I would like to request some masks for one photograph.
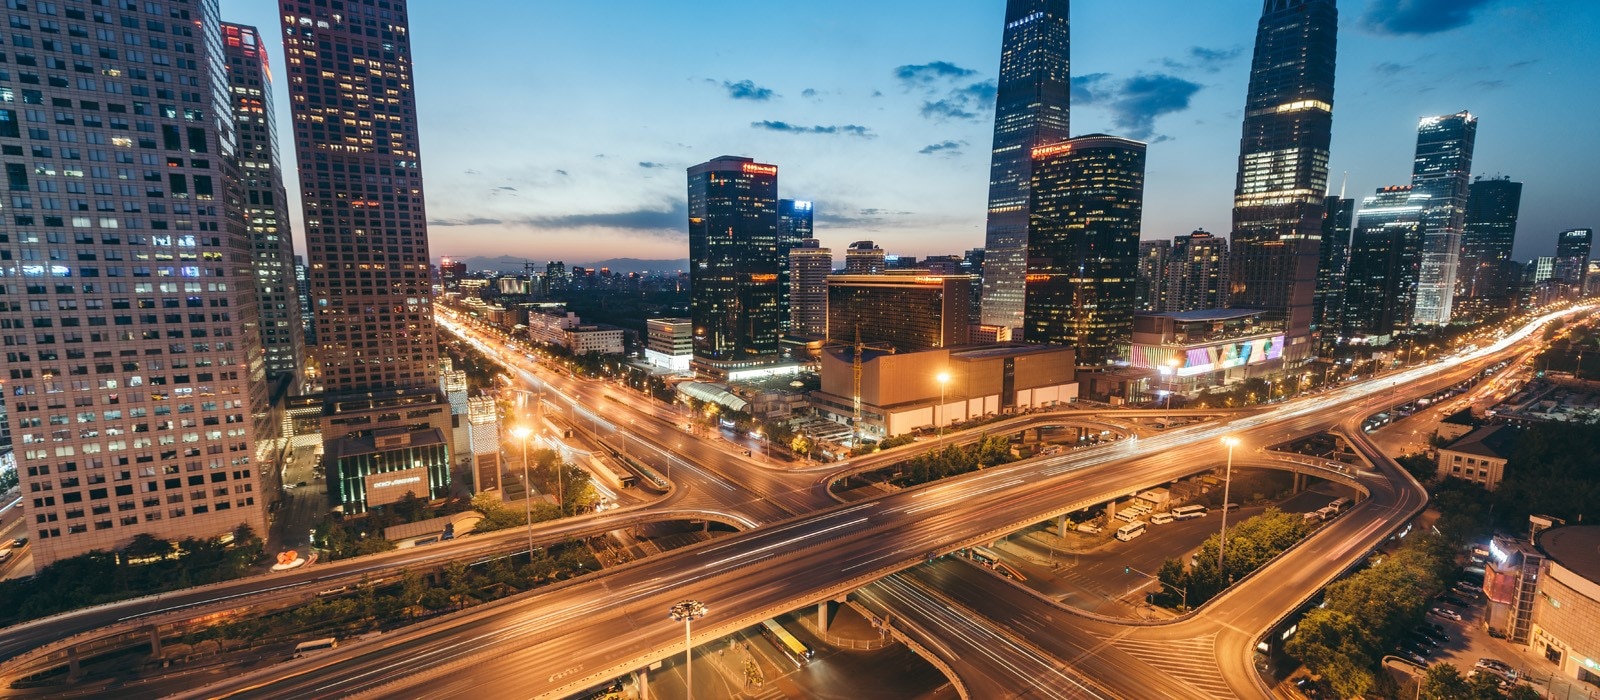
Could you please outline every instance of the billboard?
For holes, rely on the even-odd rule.
[[[428,471],[424,466],[392,472],[370,474],[364,477],[367,497],[366,502],[368,507],[384,505],[398,502],[409,492],[425,500],[430,498],[430,489],[428,481]]]
[[[1134,344],[1132,362],[1135,367],[1148,368],[1163,368],[1167,359],[1175,356],[1182,361],[1176,372],[1178,376],[1186,377],[1200,375],[1246,365],[1254,365],[1281,358],[1285,335],[1273,336],[1187,347],[1177,351],[1170,347],[1139,344]]]

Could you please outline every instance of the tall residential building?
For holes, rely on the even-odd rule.
[[[1480,178],[1471,182],[1464,220],[1454,308],[1479,316],[1494,311],[1510,311],[1513,307],[1519,280],[1511,261],[1520,206],[1522,183],[1505,178]]]
[[[266,497],[277,489],[275,465],[264,462],[271,440],[249,236],[245,226],[217,0],[198,0],[181,4],[101,3],[93,7],[98,26],[119,28],[92,31],[77,5],[12,2],[0,110],[0,140],[11,196],[0,220],[0,336],[5,347],[4,380],[26,521],[36,569],[92,550],[113,551],[142,533],[169,539],[218,537],[244,523],[264,535]],[[81,59],[74,74],[62,57]]]
[[[789,297],[790,323],[790,333],[803,336],[825,336],[827,332],[828,288],[827,278],[832,272],[833,259],[831,249],[820,247],[820,242],[813,238],[807,238],[789,250],[788,259],[791,281]]]
[[[846,265],[845,270],[847,274],[882,274],[887,268],[886,252],[872,241],[858,241],[850,244],[846,251]]]
[[[1130,339],[1135,308],[1134,292],[1141,221],[1146,144],[1118,137],[1096,134],[1033,149],[1028,266],[1024,339],[1029,342],[1074,345],[1080,365],[1106,365],[1117,359]]]
[[[437,333],[433,319],[431,273],[406,0],[343,2],[343,7],[287,1],[280,8],[304,218],[318,358],[325,395],[322,431],[330,498],[349,514],[400,500],[409,492],[422,498],[441,497],[449,490],[452,425],[450,406],[440,388]]]
[[[1568,298],[1577,298],[1583,296],[1586,285],[1594,231],[1588,228],[1577,228],[1563,231],[1558,235],[1553,277],[1563,288],[1561,293]]]
[[[783,323],[779,273],[787,258],[779,252],[777,205],[778,167],[743,157],[722,156],[688,169],[688,210],[691,276],[691,315],[695,328],[695,361],[718,367],[764,360],[778,356]]]
[[[982,324],[1016,329],[1023,326],[1030,223],[1029,208],[1034,148],[1069,139],[1070,65],[1069,0],[1007,0],[999,73],[986,228],[981,317]]]
[[[1426,197],[1422,220],[1422,249],[1411,323],[1419,325],[1444,325],[1450,322],[1458,270],[1463,226],[1470,186],[1470,174],[1476,131],[1476,118],[1464,111],[1456,114],[1425,118],[1420,121],[1412,181],[1413,196]]]
[[[785,332],[792,332],[792,320],[791,305],[793,282],[788,252],[805,240],[813,238],[813,202],[803,200],[779,199],[777,205],[778,227],[778,241],[780,257],[780,310],[782,326]]]
[[[304,339],[300,321],[300,303],[295,281],[293,242],[280,163],[270,69],[258,29],[252,26],[223,23],[223,48],[225,53],[242,179],[246,227],[250,235],[256,276],[261,333],[268,377],[274,380],[289,376],[291,387],[299,384]]]
[[[1339,196],[1327,196],[1325,200],[1325,212],[1322,226],[1319,257],[1313,309],[1312,330],[1325,339],[1333,339],[1339,335],[1343,316],[1343,307],[1349,264],[1349,253],[1356,200]]]
[[[1245,109],[1231,233],[1230,290],[1233,306],[1269,310],[1284,318],[1287,331],[1284,359],[1291,365],[1306,360],[1311,353],[1310,339],[1331,134],[1338,14],[1334,0],[1265,0],[1258,28]]]
[[[828,337],[836,341],[853,341],[858,337],[866,343],[887,343],[905,352],[960,346],[968,343],[968,306],[972,279],[964,275],[938,276],[915,270],[886,272],[882,274],[832,275],[827,278],[828,298]]]
[[[1363,200],[1352,239],[1342,331],[1346,337],[1364,340],[1373,344],[1387,344],[1399,330],[1409,325],[1420,257],[1422,216],[1427,207],[1427,195],[1417,195],[1411,186],[1391,186],[1378,189],[1375,195]]]
[[[1175,237],[1168,266],[1168,280],[1166,286],[1166,303],[1159,311],[1174,312],[1223,308],[1229,302],[1227,293],[1229,252],[1227,240],[1202,230],[1197,230],[1188,235]]]
[[[1166,310],[1170,259],[1172,252],[1172,242],[1162,239],[1144,240],[1139,241],[1134,297],[1136,310],[1153,312]]]

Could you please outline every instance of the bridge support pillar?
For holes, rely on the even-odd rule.
[[[635,673],[635,679],[638,686],[638,694],[639,700],[649,700],[649,671],[647,667],[638,669]]]
[[[1117,512],[1118,499],[1113,499],[1107,504],[1106,511],[1106,518],[1107,526],[1110,527],[1115,521],[1115,516]]]
[[[1297,472],[1293,474],[1292,494],[1300,494],[1306,487],[1306,475]]]
[[[160,658],[163,652],[161,638],[158,627],[153,625],[148,628],[151,653],[152,657]]]
[[[1057,517],[1057,537],[1065,537],[1067,533],[1067,519],[1065,514],[1064,514]]]
[[[67,648],[68,673],[69,679],[77,679],[81,673],[79,657],[75,646]]]
[[[825,600],[818,603],[817,612],[817,627],[820,633],[828,633],[830,621],[833,613],[833,602]]]

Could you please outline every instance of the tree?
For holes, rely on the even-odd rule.
[[[796,435],[789,443],[790,449],[798,455],[809,456],[814,443],[809,437],[802,435]]]
[[[124,563],[131,559],[165,558],[172,555],[174,551],[174,542],[158,538],[148,533],[139,533],[133,537],[132,541],[121,550],[125,558]]]
[[[1541,700],[1541,694],[1531,686],[1519,684],[1511,689],[1505,696],[1507,700]]]
[[[1332,608],[1318,608],[1310,611],[1301,619],[1296,635],[1289,640],[1285,647],[1286,652],[1299,659],[1313,672],[1324,677],[1337,689],[1341,688],[1341,682],[1346,683],[1345,688],[1361,687],[1363,691],[1354,693],[1341,690],[1341,697],[1360,697],[1372,682],[1371,668],[1375,663],[1370,651],[1372,641],[1362,621],[1351,615]],[[1359,681],[1351,676],[1364,676],[1365,680]]]
[[[1421,686],[1419,698],[1423,700],[1459,700],[1468,697],[1469,691],[1467,681],[1451,663],[1436,663],[1427,669],[1420,680]]]
[[[1492,674],[1480,672],[1469,678],[1466,684],[1468,692],[1466,695],[1456,697],[1464,697],[1470,700],[1501,700],[1504,696],[1500,689],[1500,678]]]

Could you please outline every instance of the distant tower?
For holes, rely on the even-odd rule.
[[[1480,317],[1496,311],[1508,311],[1514,308],[1520,274],[1515,270],[1511,259],[1519,214],[1522,183],[1505,178],[1478,178],[1471,183],[1463,227],[1460,261],[1457,276],[1455,309]]]
[[[1230,287],[1234,306],[1271,310],[1286,321],[1287,334],[1284,358],[1289,366],[1310,358],[1310,339],[1331,134],[1338,14],[1334,0],[1265,0],[1258,28],[1246,102],[1231,233]]]
[[[1172,252],[1172,242],[1164,239],[1141,240],[1139,244],[1137,270],[1135,285],[1135,307],[1137,311],[1153,312],[1166,310],[1170,259]]]
[[[858,241],[851,244],[846,251],[846,274],[882,274],[886,268],[886,255],[884,250],[880,248],[872,241]]]
[[[1426,207],[1427,196],[1415,196],[1412,186],[1391,186],[1378,189],[1375,195],[1364,199],[1357,220],[1351,247],[1343,327],[1343,335],[1377,344],[1385,344],[1410,322],[1409,316],[1416,287],[1421,245],[1421,218]]]
[[[1015,329],[1022,327],[1029,242],[1029,190],[1032,173],[1031,149],[1069,139],[1070,61],[1069,0],[1007,0],[997,94],[987,217],[981,318],[983,324]]]
[[[791,302],[793,295],[793,271],[790,265],[789,252],[803,241],[813,237],[813,207],[810,201],[786,199],[780,199],[777,204],[778,226],[778,241],[780,261],[780,314],[785,332],[793,332],[792,323]]]
[[[1166,302],[1161,311],[1176,312],[1223,308],[1227,303],[1227,290],[1229,251],[1227,240],[1202,230],[1197,230],[1188,235],[1175,237],[1168,267],[1169,273]]]
[[[805,239],[789,250],[788,260],[791,282],[789,297],[790,323],[790,334],[821,337],[827,334],[828,292],[827,277],[831,274],[833,262],[831,249],[822,248],[816,239]]]
[[[1425,118],[1419,124],[1412,182],[1414,196],[1423,204],[1422,223],[1422,251],[1411,323],[1419,325],[1446,325],[1451,319],[1462,240],[1462,233],[1470,186],[1470,174],[1476,131],[1476,118],[1466,111],[1455,114]]]
[[[743,157],[722,156],[688,169],[688,207],[691,283],[691,315],[694,327],[696,361],[716,367],[777,357],[783,322],[779,274],[788,257],[779,253],[777,203],[778,167]]]
[[[1319,259],[1315,291],[1312,330],[1325,339],[1337,338],[1341,326],[1349,263],[1349,254],[1355,206],[1355,200],[1338,196],[1328,196],[1325,200],[1325,211],[1321,235]]]
[[[1078,364],[1087,366],[1111,364],[1131,338],[1135,305],[1134,290],[1141,223],[1146,144],[1118,137],[1096,134],[1033,149],[1028,266],[1026,290],[1025,341],[1075,346]]]
[[[1553,277],[1563,288],[1561,293],[1568,298],[1577,298],[1582,296],[1585,289],[1593,239],[1593,230],[1586,228],[1564,230],[1558,236]]]

